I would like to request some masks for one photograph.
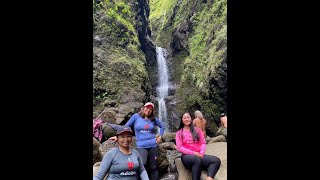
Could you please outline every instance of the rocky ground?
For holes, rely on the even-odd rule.
[[[159,175],[161,180],[177,179],[182,180],[191,180],[190,171],[185,168],[182,164],[180,158],[182,154],[174,149],[175,133],[165,133],[163,137],[163,141],[158,147],[159,156],[158,157],[158,165]],[[214,155],[220,158],[221,162],[220,168],[214,180],[227,180],[227,147],[226,136],[220,135],[212,138],[208,137],[206,139],[207,143],[206,154],[210,155]],[[100,162],[105,153],[118,145],[115,143],[110,140],[101,143],[94,138],[93,139],[93,174],[95,174],[99,168]],[[136,141],[134,136],[133,138],[132,147],[136,149]],[[206,170],[201,173],[203,174],[201,178],[204,179],[206,175]]]

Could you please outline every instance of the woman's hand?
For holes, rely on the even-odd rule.
[[[175,144],[173,145],[174,149],[178,151],[178,148]]]
[[[156,139],[156,143],[159,144],[160,144],[162,140],[161,136],[158,136]]]
[[[194,152],[194,156],[195,155],[200,158],[202,159],[204,155],[203,155],[198,152]]]
[[[115,142],[117,141],[117,136],[112,136],[114,137],[110,137],[109,140],[113,140],[111,141]]]

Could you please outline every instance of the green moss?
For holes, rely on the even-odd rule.
[[[205,3],[201,3],[200,1],[183,1],[179,4],[175,16],[170,17],[172,21],[170,26],[165,25],[162,29],[158,29],[158,36],[157,40],[165,40],[161,42],[167,42],[163,34],[169,34],[167,30],[171,31],[182,26],[186,26],[187,19],[190,18],[192,29],[188,31],[187,42],[187,53],[182,56],[174,56],[174,62],[173,66],[178,69],[178,72],[174,72],[174,77],[176,78],[181,77],[179,85],[176,94],[179,99],[183,100],[177,108],[183,111],[189,111],[194,107],[198,107],[200,106],[206,116],[213,116],[219,113],[220,110],[217,106],[217,102],[213,102],[209,97],[217,96],[214,94],[209,94],[209,78],[215,74],[216,68],[220,65],[222,60],[226,58],[227,46],[227,0],[216,0],[212,5],[208,5],[209,2]]]
[[[142,82],[146,79],[147,75],[144,65],[139,56],[129,57],[126,50],[120,47],[110,47],[106,50],[106,54],[108,54],[108,61],[104,61],[105,65],[102,66],[99,70],[94,72],[94,79],[93,83],[95,88],[99,88],[105,90],[101,93],[97,94],[94,98],[98,100],[104,101],[106,98],[117,99],[121,96],[121,91],[127,87],[132,87],[141,86],[141,82]],[[140,53],[136,52],[136,56]]]
[[[207,85],[208,85],[207,81],[210,73],[212,73],[217,66],[221,63],[224,52],[226,52],[226,45],[221,49],[217,51],[217,47],[220,42],[223,41],[226,43],[227,34],[226,15],[226,0],[215,1],[212,7],[204,5],[202,5],[202,10],[194,14],[191,20],[194,25],[194,31],[192,36],[188,40],[188,46],[190,50],[190,56],[186,59],[185,63],[185,67],[184,73],[187,74],[192,71],[193,75],[192,80],[198,88],[203,89],[208,89]]]
[[[175,83],[179,85],[176,93],[177,97],[183,101],[180,105],[181,109],[188,110],[192,107],[201,106],[204,112],[208,116],[219,113],[216,103],[208,99],[208,86],[209,76],[213,76],[217,67],[226,56],[227,48],[227,0],[217,0],[211,5],[211,1],[204,2],[193,0],[184,1],[172,0],[150,0],[150,14],[149,18],[152,32],[152,38],[158,46],[167,48],[172,38],[172,32],[178,28],[186,27],[186,23],[191,21],[186,37],[187,49],[174,54],[172,64],[175,69],[173,73]],[[123,0],[106,0],[98,6],[94,7],[94,20],[94,33],[104,38],[104,44],[94,49],[94,62],[98,69],[94,73],[94,86],[97,90],[97,95],[94,103],[97,104],[107,99],[118,99],[125,88],[130,87],[137,87],[141,88],[141,83],[147,79],[147,73],[144,66],[144,55],[139,48],[139,42],[137,33],[135,27],[140,25],[135,23],[135,14],[133,6],[137,6],[137,2],[130,1],[130,3]],[[103,11],[96,10],[103,7]]]
[[[170,40],[170,36],[167,35],[172,33],[172,28],[167,26],[170,22],[171,21],[171,17],[173,14],[173,9],[174,7],[177,3],[177,1],[171,0],[161,0],[163,1],[155,0],[150,0],[150,14],[149,18],[150,22],[150,26],[152,31],[152,37],[158,46],[164,47],[168,44]]]
[[[149,1],[150,5],[150,14],[149,19],[152,20],[158,20],[164,18],[162,17],[166,17],[166,12],[170,11],[174,2],[176,1],[172,0],[160,0],[162,1],[156,0],[151,0]]]
[[[93,85],[94,93],[93,97],[94,107],[94,112],[103,109],[105,102],[112,100],[119,100],[124,90],[130,88],[134,91],[140,92],[142,87],[148,76],[144,66],[145,60],[144,53],[139,49],[140,44],[138,38],[138,34],[135,28],[137,26],[135,18],[136,14],[136,5],[133,1],[117,0],[106,0],[94,6],[93,23],[94,37],[98,36],[101,42],[98,44],[94,43],[93,52],[93,65],[94,69],[93,74]]]
[[[122,37],[121,41],[124,43],[128,43],[128,42],[136,44],[139,44],[138,35],[134,27],[136,26],[135,21],[135,16],[133,12],[132,14],[132,8],[126,3],[127,2],[123,0],[107,1],[109,0],[102,2],[98,5],[94,7],[98,6],[99,7],[102,18],[93,17],[94,23],[94,25],[99,25],[94,28],[97,28],[96,31],[101,31],[102,29],[104,33],[110,35],[110,37],[118,37],[120,34]]]
[[[187,56],[188,58],[188,52],[186,51],[182,51],[177,53],[176,53],[174,57],[173,56],[174,60],[172,64],[172,65],[174,68],[175,66],[174,71],[171,72],[173,77],[174,82],[175,84],[179,84],[181,78],[183,73],[184,67],[184,63]]]
[[[187,83],[186,86],[181,87],[183,88],[178,89],[177,94],[179,97],[183,97],[183,101],[178,105],[178,108],[183,112],[190,111],[192,112],[197,109],[194,109],[194,107],[199,107],[200,105],[200,109],[201,109],[204,115],[205,113],[207,117],[214,117],[215,115],[220,113],[220,110],[216,104],[211,100],[204,98],[204,95],[196,89],[192,89],[189,83]]]

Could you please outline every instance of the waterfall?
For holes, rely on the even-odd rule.
[[[158,113],[159,111],[159,119],[164,122],[166,129],[167,132],[169,132],[169,124],[167,116],[167,112],[166,105],[164,99],[168,94],[169,85],[168,70],[166,62],[165,53],[166,53],[165,49],[160,47],[156,47],[157,58],[158,68],[158,81],[159,83],[157,88],[156,89],[157,93],[157,97],[159,108]]]

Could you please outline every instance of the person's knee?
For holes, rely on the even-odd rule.
[[[141,157],[142,161],[143,161],[143,165],[146,167],[147,162],[148,154],[147,150],[143,149],[137,149],[138,152],[140,157]]]
[[[221,161],[220,158],[216,157],[215,157],[213,162],[211,163],[213,164],[215,168],[219,169],[221,165]]]
[[[147,163],[147,157],[143,158],[142,156],[141,158],[144,166],[146,167]]]
[[[150,169],[151,169],[152,172],[158,172],[158,169],[156,165],[151,165]]]
[[[156,170],[157,169],[157,165],[155,164],[151,164],[150,167],[151,170]]]
[[[197,157],[194,157],[194,164],[196,165],[200,165],[201,163],[201,158]]]
[[[220,166],[221,162],[220,158],[216,157],[215,160],[215,162],[219,164]]]
[[[153,169],[157,169],[157,158],[155,155],[154,157],[150,157],[150,161],[149,159],[150,163],[150,169],[155,170]]]
[[[149,155],[150,169],[153,169],[151,170],[157,169],[157,159],[158,153],[156,148],[154,148],[150,150]]]

